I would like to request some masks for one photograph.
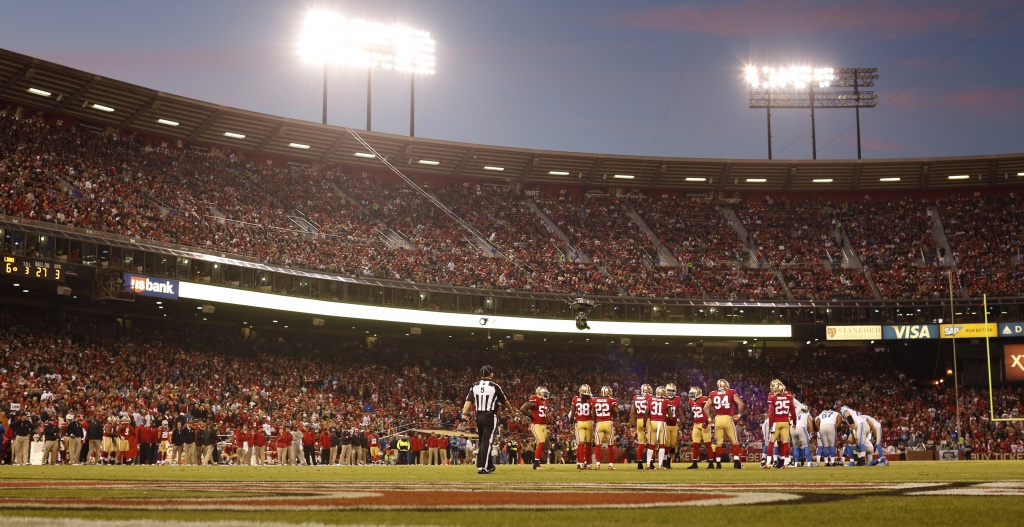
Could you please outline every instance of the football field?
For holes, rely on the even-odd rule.
[[[845,525],[1024,525],[1024,464],[1015,461],[899,462],[886,467],[829,467],[764,470],[750,463],[743,471],[724,464],[722,470],[686,470],[684,464],[671,470],[641,471],[630,465],[579,472],[574,465],[546,466],[537,472],[528,465],[500,466],[494,474],[478,475],[472,466],[247,467],[79,466],[0,467],[0,525],[85,527],[151,525],[292,525],[296,524],[552,526],[588,524],[605,525]]]

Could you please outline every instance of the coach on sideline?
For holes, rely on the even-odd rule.
[[[486,365],[481,368],[480,375],[481,379],[470,388],[462,410],[462,420],[467,420],[471,406],[476,407],[476,420],[477,424],[479,453],[477,460],[478,474],[488,474],[494,472],[495,468],[494,456],[492,452],[494,433],[497,426],[497,412],[501,406],[511,412],[515,411],[507,399],[500,386],[493,381],[494,369],[491,365]]]

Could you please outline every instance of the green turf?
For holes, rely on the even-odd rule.
[[[70,517],[91,520],[165,519],[214,521],[229,520],[295,523],[410,525],[480,525],[534,527],[589,523],[604,525],[669,525],[694,522],[704,525],[862,525],[869,523],[885,526],[908,525],[1021,525],[1024,517],[1024,496],[910,496],[910,490],[885,488],[880,485],[902,483],[938,483],[955,487],[970,487],[979,482],[1010,481],[1024,486],[1024,465],[1010,461],[983,462],[927,462],[895,463],[888,467],[805,468],[782,470],[762,470],[753,464],[743,471],[724,466],[722,470],[701,470],[640,471],[630,466],[618,466],[616,471],[576,471],[574,466],[558,466],[535,472],[528,466],[500,466],[495,475],[477,475],[472,467],[9,467],[0,469],[0,482],[43,480],[67,481],[67,488],[27,489],[6,489],[0,497],[0,526],[5,514],[45,518]],[[672,485],[712,491],[716,484],[769,484],[759,491],[795,493],[800,499],[780,504],[634,509],[451,511],[281,511],[277,510],[227,511],[41,510],[4,508],[3,498],[34,497],[71,500],[79,496],[124,498],[209,497],[239,498],[266,494],[266,488],[217,490],[216,482],[281,482],[282,489],[288,488],[288,482],[364,482],[376,487],[385,482],[388,488],[427,487],[422,483],[450,483],[496,490],[522,490],[547,484],[547,490],[583,490],[590,501],[599,504],[600,494],[586,488],[595,485],[639,485],[638,491]],[[74,480],[116,482],[209,482],[209,486],[194,490],[121,486],[110,489],[74,489]],[[831,489],[832,484],[880,484],[849,490]]]

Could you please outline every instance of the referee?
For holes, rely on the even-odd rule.
[[[497,412],[502,405],[510,411],[514,410],[499,385],[493,382],[494,368],[489,365],[484,365],[480,371],[481,379],[471,387],[465,401],[462,411],[462,420],[468,420],[470,406],[476,407],[476,416],[479,452],[477,456],[477,464],[478,474],[488,474],[495,471],[495,465],[492,452],[494,433],[498,423]]]

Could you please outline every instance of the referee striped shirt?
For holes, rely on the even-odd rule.
[[[507,400],[504,393],[499,385],[490,380],[482,379],[471,387],[466,399],[473,403],[478,413],[483,412],[495,412]]]

